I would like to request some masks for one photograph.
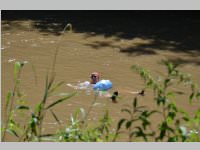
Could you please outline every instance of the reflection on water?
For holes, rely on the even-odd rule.
[[[153,49],[158,51],[155,55],[148,55],[152,53],[152,49],[148,49],[148,45],[152,42],[152,39],[132,38],[134,39],[124,39],[118,40],[116,36],[107,37],[100,35],[81,33],[65,33],[59,45],[57,45],[59,37],[51,34],[45,35],[35,29],[31,29],[27,30],[12,28],[12,24],[10,30],[3,30],[9,25],[3,24],[2,27],[2,89],[2,105],[4,105],[7,91],[13,87],[13,63],[16,61],[25,61],[28,63],[24,68],[22,75],[22,84],[21,89],[26,95],[27,103],[33,106],[39,102],[42,98],[44,89],[45,77],[51,66],[56,47],[59,46],[59,52],[57,57],[56,70],[56,81],[64,81],[66,86],[61,87],[58,92],[69,93],[78,90],[70,87],[79,83],[89,80],[89,76],[91,72],[97,71],[101,73],[103,79],[109,79],[113,82],[113,87],[110,92],[117,90],[122,98],[118,103],[114,104],[108,97],[98,98],[88,119],[93,123],[108,109],[110,114],[114,120],[113,125],[117,122],[123,114],[120,111],[123,105],[130,105],[134,95],[126,91],[137,91],[143,89],[143,83],[139,76],[133,73],[130,68],[134,63],[149,69],[157,75],[164,75],[165,69],[159,62],[164,59],[173,58],[179,58],[187,60],[195,59],[200,61],[200,55],[195,56],[183,53],[178,53],[170,51],[167,47],[155,48]],[[63,103],[63,104],[55,107],[55,112],[64,125],[70,116],[70,114],[80,107],[87,109],[93,101],[95,94],[92,89],[86,89],[84,90],[79,90],[78,95]],[[181,69],[192,74],[195,81],[200,85],[200,80],[199,76],[200,68],[192,63],[186,63]],[[49,113],[47,116],[44,126],[44,132],[50,133],[56,131],[58,127]],[[195,109],[200,107],[200,105],[195,103],[192,108],[188,106],[187,98],[180,96],[180,101],[176,100],[180,106],[185,108],[192,113]],[[155,107],[152,100],[152,95],[147,93],[140,102],[145,105],[151,108]],[[136,51],[136,55],[129,55],[120,51],[130,51],[132,47]],[[27,25],[32,22],[26,21],[22,21],[19,23]],[[135,48],[136,45],[144,45],[139,49]],[[142,47],[145,53],[140,56]],[[185,87],[180,87],[180,90],[185,91]],[[37,77],[37,83],[36,85],[34,73]],[[50,98],[48,103],[52,102],[54,99]],[[31,64],[35,67],[35,72],[33,70]],[[158,118],[152,118],[156,120]]]

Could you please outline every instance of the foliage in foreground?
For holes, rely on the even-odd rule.
[[[51,104],[47,104],[48,99],[55,91],[59,87],[63,84],[63,82],[55,83],[55,74],[52,72],[50,76],[46,75],[45,87],[43,96],[40,102],[33,108],[25,104],[24,99],[24,95],[20,90],[21,77],[20,79],[21,72],[24,66],[24,62],[16,62],[14,68],[14,88],[8,92],[6,99],[4,121],[1,126],[2,136],[2,141],[5,141],[8,134],[15,136],[20,141],[49,141],[72,142],[83,142],[118,141],[118,140],[122,134],[127,134],[128,140],[131,141],[137,141],[138,139],[146,141],[166,141],[173,142],[180,141],[184,142],[189,141],[200,141],[200,109],[195,112],[194,116],[190,116],[189,113],[178,107],[174,101],[177,94],[185,94],[183,93],[174,91],[172,87],[181,84],[183,84],[190,87],[191,93],[188,97],[188,103],[191,103],[195,100],[200,99],[200,92],[197,86],[190,78],[190,76],[179,71],[176,66],[169,62],[165,62],[165,66],[167,67],[167,74],[162,81],[154,79],[146,69],[138,66],[134,66],[131,68],[138,73],[144,81],[145,89],[150,88],[154,95],[154,101],[157,106],[157,110],[152,110],[145,106],[140,106],[138,101],[140,95],[135,96],[133,99],[132,105],[122,108],[121,111],[128,114],[129,118],[125,117],[119,120],[114,131],[111,127],[112,119],[107,110],[104,115],[95,126],[90,126],[88,122],[88,116],[95,104],[98,94],[96,94],[94,100],[88,110],[80,108],[70,116],[70,121],[63,128],[61,123],[53,109],[57,105],[67,100],[75,95],[77,93],[66,93],[59,98],[55,100]],[[55,134],[44,135],[42,131],[43,121],[46,116],[46,113],[51,113],[55,120],[60,127]],[[30,115],[28,121],[23,125],[15,119],[14,114],[22,112]],[[152,117],[156,115],[159,118],[156,123],[152,121]],[[157,127],[152,127],[152,124]]]
[[[193,100],[200,99],[200,92],[196,84],[191,80],[190,75],[182,73],[178,70],[176,65],[174,65],[170,62],[166,61],[163,61],[167,69],[167,75],[160,81],[153,78],[148,71],[141,67],[135,65],[131,68],[139,73],[142,79],[144,80],[145,88],[149,88],[153,90],[154,97],[154,101],[156,104],[158,109],[156,110],[143,109],[142,111],[139,111],[140,106],[137,105],[137,96],[134,100],[133,105],[133,111],[129,114],[132,116],[137,113],[136,117],[131,117],[131,119],[126,122],[126,129],[132,128],[129,136],[130,138],[135,137],[142,137],[146,141],[150,140],[157,141],[167,141],[171,142],[184,141],[200,141],[200,109],[196,110],[195,116],[190,116],[189,113],[178,107],[175,102],[175,98],[176,94],[185,94],[177,91],[176,87],[180,84],[190,87],[191,93],[188,97],[189,103],[191,104]],[[156,122],[152,122],[148,119],[154,114],[161,116]],[[140,121],[140,126],[132,126],[136,121]],[[156,131],[152,129],[151,125],[157,123]]]

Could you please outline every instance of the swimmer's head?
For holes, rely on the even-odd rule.
[[[100,74],[97,72],[93,72],[90,77],[91,77],[91,84],[95,84],[99,81],[100,77]]]

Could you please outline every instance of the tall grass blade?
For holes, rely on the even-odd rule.
[[[126,112],[131,115],[131,111],[125,108],[120,111],[122,112]]]
[[[16,106],[16,110],[17,109],[23,110],[21,109],[25,110],[27,110],[31,109],[27,106],[19,105],[21,106]]]
[[[74,117],[76,120],[79,115],[81,112],[81,117],[83,120],[86,116],[86,113],[84,109],[82,108],[78,108],[75,112],[73,116],[74,116]]]
[[[45,87],[45,91],[43,99],[41,103],[44,104],[45,104],[48,94],[48,74],[46,77]]]
[[[48,90],[50,90],[51,86],[52,86],[55,79],[55,72],[52,72],[50,80],[48,84]]]
[[[77,93],[73,93],[63,98],[59,99],[51,104],[44,109],[47,109],[52,108],[54,106],[72,97]]]
[[[137,97],[134,98],[133,106],[134,110],[137,106]]]
[[[61,125],[61,123],[56,115],[51,108],[50,111],[52,115],[59,125]]]
[[[6,109],[7,109],[10,102],[11,98],[13,94],[13,92],[11,91],[9,91],[6,98]]]
[[[117,131],[121,128],[122,124],[127,120],[123,118],[124,119],[121,119],[118,123],[117,127]]]
[[[6,129],[6,133],[7,131],[8,133],[17,137],[19,137],[17,133],[12,129]]]
[[[66,82],[62,81],[60,82],[53,87],[51,88],[53,89],[49,90],[49,94],[53,93],[55,90],[65,83]]]

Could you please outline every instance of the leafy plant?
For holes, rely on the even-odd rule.
[[[47,73],[46,79],[44,93],[42,100],[35,106],[34,111],[28,106],[24,105],[18,105],[16,106],[14,105],[24,97],[24,94],[20,92],[20,88],[21,78],[20,77],[22,69],[25,63],[26,62],[16,62],[14,65],[14,86],[13,90],[9,91],[6,98],[5,110],[5,114],[4,118],[6,122],[2,124],[2,141],[5,141],[7,133],[9,133],[16,136],[19,140],[20,141],[40,141],[40,137],[42,136],[42,131],[41,131],[44,119],[47,111],[51,109],[55,106],[67,100],[76,94],[77,93],[72,93],[68,94],[65,96],[58,99],[54,100],[54,102],[48,105],[47,106],[47,101],[48,99],[57,88],[61,86],[65,82],[54,83],[55,81],[55,67],[57,56],[59,49],[59,45],[57,45],[54,57],[50,75],[48,74]],[[16,110],[28,110],[31,115],[29,122],[22,128],[14,119],[13,114],[16,113]],[[67,25],[66,25],[62,33],[64,34],[65,31],[67,27]],[[61,41],[62,36],[61,35],[59,41]]]
[[[115,136],[116,137],[112,140],[115,141],[117,137],[121,132],[120,130],[123,124],[125,125],[125,129],[129,130],[128,131],[129,142],[131,142],[133,137],[141,137],[146,141],[148,141],[148,136],[154,136],[155,134],[151,127],[151,123],[149,120],[150,116],[155,113],[157,113],[158,112],[154,110],[150,111],[147,110],[146,106],[138,106],[138,99],[136,96],[133,101],[132,106],[127,106],[127,107],[122,109],[122,110],[120,111],[125,112],[129,115],[129,119],[125,118],[122,118],[118,123],[116,132]],[[147,132],[147,127],[150,131]]]
[[[190,137],[186,133],[186,127],[182,125],[183,121],[181,117],[177,117],[184,114],[180,110],[176,105],[173,99],[176,93],[175,91],[169,90],[169,86],[176,85],[182,83],[191,87],[191,93],[188,98],[190,104],[195,99],[199,99],[199,91],[197,85],[193,82],[188,74],[183,73],[178,70],[176,65],[173,65],[171,62],[163,61],[167,68],[167,74],[164,78],[163,82],[160,82],[153,78],[153,76],[145,69],[136,65],[132,66],[132,69],[138,72],[142,79],[144,80],[145,88],[149,88],[153,89],[154,97],[156,103],[159,108],[161,108],[161,112],[159,112],[162,118],[158,124],[159,133],[153,132],[149,134],[145,133],[147,126],[152,122],[147,120],[149,114],[153,114],[156,110],[149,111],[146,109],[141,112],[138,116],[132,117],[134,112],[127,109],[123,109],[130,114],[131,118],[127,121],[124,119],[120,120],[118,124],[118,129],[124,121],[126,123],[126,127],[129,131],[129,140],[131,139],[130,137],[134,135],[137,137],[143,137],[146,142],[148,140],[147,135],[154,137],[155,141],[161,141],[165,140],[170,141],[185,141]],[[136,121],[141,120],[142,124],[136,127],[137,131],[131,128],[132,122]],[[193,122],[194,120],[198,120],[197,117],[189,118],[183,117],[184,121],[189,122]],[[132,105],[135,109],[137,97]],[[131,135],[130,136],[131,131],[133,131]]]
[[[17,137],[19,137],[15,129],[20,130],[19,126],[15,121],[13,117],[13,116],[16,111],[16,110],[23,109],[27,109],[28,111],[29,107],[27,106],[22,106],[20,105],[15,108],[14,107],[15,99],[16,97],[19,98],[23,97],[19,89],[20,87],[21,80],[20,78],[22,69],[24,65],[24,62],[16,62],[14,65],[14,86],[12,90],[8,92],[6,99],[5,110],[5,114],[4,118],[5,122],[6,123],[2,124],[2,141],[4,141],[6,137],[7,134],[5,133],[9,133]]]
[[[69,122],[64,130],[60,130],[57,136],[59,137],[59,141],[70,142],[95,142],[104,141],[108,141],[112,138],[113,134],[110,131],[110,119],[108,111],[107,110],[103,117],[103,118],[100,119],[100,123],[98,126],[94,127],[89,127],[85,128],[84,124],[83,119],[85,119],[85,115],[86,113],[84,109],[82,108],[80,108],[71,116]]]

